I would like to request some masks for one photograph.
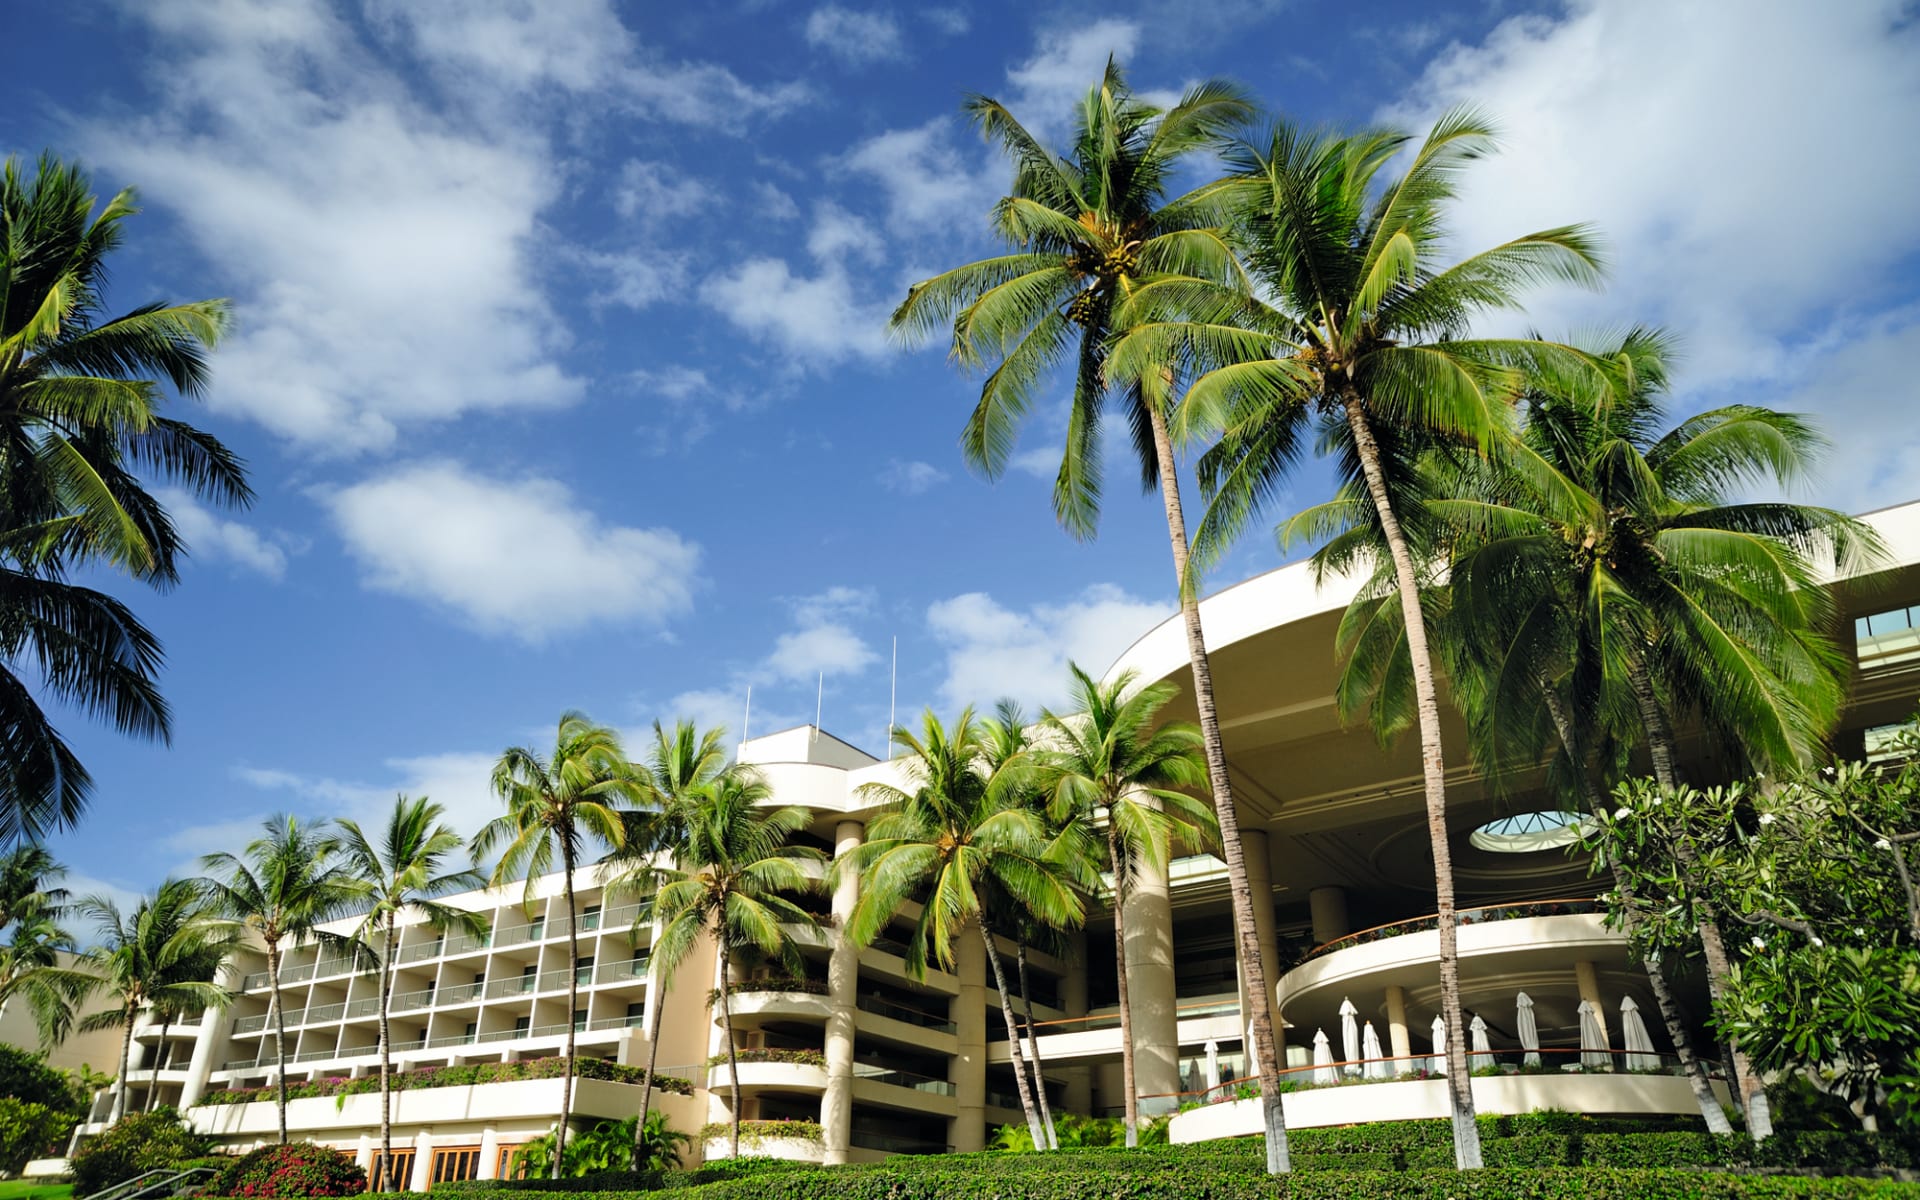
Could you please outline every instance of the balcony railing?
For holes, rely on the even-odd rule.
[[[1591,914],[1605,911],[1604,906],[1593,897],[1578,897],[1479,907],[1457,910],[1457,925],[1461,926],[1504,920],[1549,916]],[[1438,929],[1438,914],[1426,915],[1361,930],[1316,946],[1305,956],[1308,960],[1333,952],[1389,938]]]
[[[955,1031],[955,1025],[948,1018],[874,997],[858,997],[855,1004],[858,1009],[872,1014],[950,1034]]]
[[[600,1031],[642,1027],[645,1017],[641,1014],[631,1014],[624,1016],[600,1019],[590,1022],[587,1026],[588,1031]]]
[[[853,1075],[857,1078],[937,1095],[955,1096],[955,1085],[947,1080],[900,1070],[855,1063],[853,1067]]]
[[[1033,1022],[1034,1032],[1040,1036],[1118,1028],[1120,1023],[1117,1012]],[[1204,1000],[1179,1005],[1176,1010],[1176,1020],[1187,1020],[1238,1013],[1239,1007],[1236,1000]],[[1005,1021],[991,1018],[986,1024],[989,1042],[1006,1042]],[[1026,1034],[1025,1021],[1016,1017],[1016,1026],[1024,1039]]]

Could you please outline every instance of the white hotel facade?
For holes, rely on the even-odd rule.
[[[1438,1003],[1437,934],[1416,747],[1381,750],[1365,730],[1343,728],[1335,716],[1333,633],[1352,586],[1316,587],[1302,566],[1266,573],[1206,599],[1202,610],[1246,848],[1262,952],[1295,1077],[1310,1081],[1317,1032],[1344,1058],[1343,1016],[1372,1027],[1385,1060],[1357,1079],[1287,1095],[1289,1124],[1307,1126],[1444,1114],[1442,1080],[1387,1078],[1427,1066]],[[962,939],[956,969],[910,977],[894,939],[853,948],[828,924],[806,936],[806,980],[796,987],[749,965],[733,981],[733,1017],[742,1050],[766,1051],[738,1068],[744,1118],[818,1123],[818,1136],[764,1137],[751,1151],[832,1162],[981,1146],[996,1125],[1021,1123],[999,1004],[978,940]],[[1459,904],[1470,920],[1459,936],[1464,1007],[1481,1018],[1498,1073],[1473,1080],[1481,1111],[1696,1112],[1683,1080],[1613,1054],[1605,1071],[1552,1071],[1578,1061],[1580,1005],[1591,1004],[1614,1051],[1623,1049],[1626,1001],[1648,1015],[1656,1052],[1669,1050],[1644,975],[1622,938],[1604,928],[1589,899],[1599,890],[1556,817],[1509,818],[1562,807],[1539,796],[1494,798],[1455,754],[1448,783]],[[559,1054],[571,1019],[582,1055],[644,1066],[648,1021],[660,1007],[660,1072],[692,1080],[691,1095],[655,1095],[675,1126],[688,1133],[729,1116],[726,1068],[705,1066],[722,1049],[711,951],[688,962],[666,988],[648,966],[648,934],[587,869],[578,881],[582,914],[579,1007],[568,1013],[566,919],[557,876],[541,880],[530,912],[518,887],[452,899],[492,918],[490,938],[441,938],[416,925],[401,937],[391,1023],[399,1069],[529,1060]],[[1193,1106],[1174,1121],[1176,1141],[1256,1132],[1255,1101],[1232,1101],[1233,1080],[1245,1076],[1243,1007],[1224,870],[1211,856],[1187,856],[1129,898],[1127,972],[1135,1014],[1139,1085],[1149,1111]],[[129,1102],[142,1104],[150,1088],[234,1148],[274,1140],[271,1103],[206,1104],[210,1092],[269,1083],[273,1061],[264,960],[254,955],[229,968],[235,1003],[188,1025],[137,1030]],[[1836,747],[1844,756],[1871,752],[1877,731],[1908,719],[1920,698],[1920,502],[1868,515],[1891,554],[1874,572],[1833,582],[1859,664]],[[1122,1106],[1110,917],[1094,916],[1065,958],[1029,951],[1041,1060],[1055,1111],[1113,1113]],[[498,1174],[513,1148],[550,1130],[561,1105],[558,1078],[407,1090],[395,1094],[394,1131],[413,1185]],[[282,979],[291,1079],[378,1075],[375,980],[309,948],[288,953]],[[780,805],[804,804],[816,817],[805,840],[837,856],[858,845],[872,811],[859,800],[860,784],[893,777],[896,768],[810,726],[748,740],[739,755],[763,771]],[[378,1094],[294,1100],[292,1136],[334,1144],[368,1162],[378,1133]],[[1146,632],[1110,669],[1180,686],[1169,719],[1193,717],[1183,630],[1174,618]],[[638,1085],[587,1078],[575,1084],[579,1126],[636,1112]],[[1519,1071],[1519,993],[1526,993],[1549,1070]],[[1702,780],[1726,773],[1708,747],[1689,745],[1690,773]],[[829,898],[832,915],[847,913],[855,897],[845,885]]]

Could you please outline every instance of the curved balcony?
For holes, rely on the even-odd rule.
[[[825,1146],[817,1137],[811,1138],[763,1135],[751,1129],[755,1122],[744,1122],[739,1154],[743,1158],[776,1158],[790,1161],[819,1164],[824,1161]],[[720,1136],[704,1138],[704,1161],[710,1163],[728,1158],[730,1153],[730,1138],[723,1132]]]
[[[738,1085],[743,1093],[776,1092],[818,1095],[825,1090],[827,1079],[825,1064],[820,1052],[803,1050],[740,1050],[738,1054],[737,1073]],[[734,1077],[729,1074],[730,1065],[724,1053],[710,1060],[706,1087],[711,1091],[724,1092],[729,1090]]]
[[[768,1020],[824,1021],[832,1012],[828,997],[822,992],[790,990],[762,990],[736,991],[728,997],[733,1022],[748,1028],[757,1027]]]

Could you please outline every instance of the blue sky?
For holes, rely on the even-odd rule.
[[[146,207],[116,268],[115,304],[228,295],[238,318],[199,418],[251,461],[260,502],[244,514],[177,507],[194,555],[180,589],[132,598],[166,642],[177,731],[171,748],[134,744],[67,717],[100,791],[81,835],[57,843],[84,888],[140,889],[213,849],[237,847],[269,811],[372,815],[403,790],[445,801],[468,830],[492,811],[484,770],[508,743],[544,744],[569,706],[631,731],[682,713],[737,728],[749,683],[756,731],[809,720],[823,671],[825,727],[877,750],[887,720],[889,646],[898,638],[900,708],[1055,699],[1068,656],[1098,670],[1167,610],[1172,594],[1161,513],[1114,460],[1100,539],[1076,545],[1052,524],[1046,489],[1063,422],[1057,405],[1037,414],[1011,473],[992,486],[966,473],[956,443],[973,391],[935,348],[909,354],[887,341],[883,318],[911,280],[989,249],[984,216],[1006,172],[956,116],[965,92],[994,94],[1046,133],[1116,52],[1141,91],[1165,95],[1212,73],[1240,79],[1273,108],[1307,121],[1424,123],[1448,103],[1477,101],[1503,124],[1505,151],[1470,180],[1456,225],[1465,247],[1568,221],[1595,221],[1612,243],[1613,282],[1602,294],[1541,294],[1529,317],[1549,330],[1661,321],[1686,339],[1679,405],[1756,400],[1818,413],[1837,443],[1829,471],[1802,494],[1856,511],[1920,495],[1920,423],[1911,418],[1920,318],[1916,285],[1920,37],[1907,2],[1327,5],[1276,2],[1052,4],[707,3],[151,0],[121,5],[22,4],[8,15],[13,64],[0,86],[0,151],[56,150],[89,163],[101,192],[138,184]],[[1240,546],[1216,583],[1278,564],[1270,538]],[[1321,499],[1326,477],[1308,469],[1289,499]]]

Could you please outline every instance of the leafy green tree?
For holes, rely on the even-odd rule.
[[[920,734],[904,726],[893,733],[908,788],[877,782],[861,785],[860,799],[881,809],[868,825],[868,839],[835,866],[857,873],[859,896],[847,925],[847,935],[857,944],[870,943],[907,901],[922,906],[904,956],[909,972],[923,975],[930,957],[948,970],[955,968],[955,939],[971,935],[980,938],[1000,996],[1017,1089],[1034,1145],[1048,1144],[1033,1098],[989,905],[996,892],[1050,926],[1071,926],[1084,920],[1085,907],[1072,870],[1073,857],[1037,812],[1019,802],[1037,764],[1021,755],[992,762],[984,727],[967,708],[948,729],[930,710],[924,714]]]
[[[19,996],[32,1009],[42,1048],[49,1048],[63,1040],[72,1027],[76,1007],[98,981],[86,971],[67,965],[77,946],[64,923],[69,893],[56,883],[67,871],[45,848],[28,842],[0,855],[0,940],[0,1006]]]
[[[1600,268],[1591,237],[1577,226],[1542,230],[1446,265],[1445,215],[1460,170],[1490,150],[1493,132],[1479,114],[1463,109],[1443,115],[1394,180],[1381,174],[1412,145],[1408,135],[1386,129],[1339,135],[1276,121],[1263,137],[1238,140],[1225,151],[1238,247],[1259,286],[1249,292],[1204,278],[1165,277],[1146,283],[1129,302],[1128,331],[1112,352],[1108,373],[1154,393],[1191,380],[1175,416],[1180,441],[1216,440],[1199,465],[1209,506],[1195,537],[1195,565],[1215,561],[1278,491],[1316,424],[1322,448],[1333,453],[1344,484],[1340,502],[1288,527],[1295,533],[1341,533],[1365,524],[1375,529],[1402,608],[1419,734],[1440,933],[1441,1008],[1450,1030],[1463,1030],[1437,682],[1421,607],[1420,574],[1406,522],[1419,520],[1419,494],[1407,485],[1415,452],[1437,443],[1483,452],[1507,436],[1509,408],[1533,373],[1599,374],[1587,355],[1533,338],[1491,339],[1469,337],[1469,325],[1482,312],[1516,308],[1525,287],[1539,281],[1595,282]],[[1482,1165],[1463,1037],[1449,1038],[1447,1075],[1457,1163],[1463,1169]]]
[[[1172,722],[1156,727],[1160,712],[1176,693],[1173,685],[1162,683],[1141,688],[1136,673],[1128,671],[1108,683],[1097,680],[1071,663],[1071,712],[1042,714],[1047,743],[1044,769],[1050,786],[1052,815],[1103,829],[1113,917],[1125,1096],[1125,1144],[1138,1145],[1139,1118],[1125,940],[1125,907],[1130,886],[1144,873],[1164,874],[1174,845],[1205,845],[1217,837],[1217,822],[1210,807],[1190,793],[1205,786],[1206,773],[1201,732],[1192,724]]]
[[[720,1005],[729,1066],[730,1108],[730,1157],[739,1157],[741,1111],[737,1051],[731,1019],[731,967],[736,950],[750,949],[786,965],[792,974],[801,970],[792,930],[813,927],[816,919],[790,897],[820,890],[820,880],[810,868],[826,860],[815,848],[787,844],[791,837],[812,824],[811,812],[803,806],[770,807],[774,794],[762,777],[748,766],[737,765],[712,774],[675,803],[675,819],[684,831],[675,872],[658,887],[652,906],[658,932],[651,957],[668,977],[704,937],[714,938],[721,984],[715,996]]]
[[[620,1171],[631,1161],[633,1170],[645,1172],[672,1170],[680,1165],[683,1152],[693,1139],[690,1135],[671,1128],[664,1113],[652,1111],[642,1120],[636,1116],[620,1121],[602,1121],[568,1141],[565,1160],[558,1177],[579,1177]],[[554,1134],[548,1134],[524,1144],[515,1154],[512,1168],[521,1178],[553,1177]]]
[[[282,946],[325,940],[344,949],[340,938],[323,939],[320,924],[346,914],[355,903],[369,895],[369,885],[357,877],[341,853],[340,839],[323,828],[283,814],[265,820],[265,835],[250,842],[240,856],[222,852],[204,857],[201,865],[208,874],[200,883],[212,907],[226,918],[237,922],[257,939],[267,956],[269,983],[269,1020],[274,1032],[279,1142],[288,1142],[284,1013],[281,994]]]
[[[151,1170],[169,1167],[179,1162],[205,1155],[211,1147],[211,1138],[195,1133],[177,1110],[166,1106],[149,1113],[130,1113],[111,1128],[87,1138],[71,1162],[75,1193],[92,1195]]]
[[[563,1091],[555,1169],[565,1160],[564,1144],[571,1111],[577,1030],[579,955],[575,873],[590,845],[603,845],[615,853],[624,845],[627,825],[621,813],[644,800],[644,778],[628,760],[617,732],[570,711],[560,718],[554,750],[547,757],[528,747],[509,747],[495,766],[492,779],[493,792],[506,803],[508,812],[485,825],[473,839],[472,856],[480,862],[497,848],[500,857],[489,881],[494,887],[524,875],[527,905],[535,899],[537,878],[558,868],[562,874],[569,951],[567,1059],[569,1073]]]
[[[380,1157],[373,1176],[374,1190],[404,1190],[405,1185],[394,1176],[391,1128],[392,1069],[390,1015],[399,919],[410,914],[441,935],[454,932],[480,937],[490,930],[486,915],[445,904],[446,896],[482,886],[484,881],[477,869],[451,866],[449,860],[463,848],[459,834],[443,822],[444,807],[423,797],[398,796],[383,829],[376,829],[377,841],[354,820],[340,819],[340,851],[358,903],[367,909],[353,938],[357,954],[377,944],[381,1114]]]
[[[1183,164],[1252,114],[1253,106],[1240,87],[1217,79],[1196,84],[1165,112],[1136,98],[1112,62],[1075,113],[1068,156],[1047,148],[998,101],[976,96],[966,106],[969,116],[1015,163],[1011,191],[994,209],[994,227],[1010,252],[959,267],[914,285],[891,319],[895,332],[917,342],[950,325],[952,360],[963,369],[984,371],[981,395],[961,440],[967,460],[992,479],[1011,459],[1017,431],[1046,382],[1071,363],[1074,380],[1066,442],[1053,493],[1055,514],[1071,535],[1091,538],[1097,523],[1102,480],[1100,424],[1116,409],[1129,426],[1143,488],[1160,490],[1179,593],[1212,795],[1232,891],[1235,932],[1252,1012],[1253,1056],[1263,1082],[1268,1169],[1276,1174],[1289,1168],[1268,982],[1261,963],[1244,858],[1189,558],[1188,535],[1181,501],[1171,398],[1158,382],[1168,367],[1137,343],[1132,374],[1115,374],[1109,349],[1135,319],[1130,299],[1158,278],[1200,280],[1232,292],[1247,282],[1224,231],[1229,192],[1212,183],[1171,198],[1168,193]]]
[[[130,1049],[137,1019],[151,1006],[180,1012],[225,1007],[232,996],[204,975],[194,979],[182,968],[215,964],[238,946],[238,929],[214,916],[196,882],[169,878],[125,915],[110,898],[92,894],[75,903],[75,914],[94,921],[94,943],[82,956],[83,967],[98,977],[100,987],[114,999],[114,1007],[90,1015],[78,1022],[81,1033],[120,1027],[123,1041],[109,1123],[118,1122],[128,1107]]]
[[[207,381],[207,354],[228,326],[227,302],[149,303],[114,317],[103,312],[107,264],[137,209],[130,189],[98,208],[84,172],[47,154],[28,176],[16,158],[0,167],[0,659],[0,840],[37,839],[75,823],[90,797],[92,779],[13,664],[26,663],[37,689],[137,737],[166,738],[170,715],[156,683],[160,644],[122,601],[68,580],[74,569],[98,565],[160,588],[175,583],[183,545],[165,508],[147,488],[150,480],[177,483],[203,501],[244,506],[252,499],[241,461],[209,434],[164,413],[163,380],[184,396],[197,395]]]
[[[637,941],[642,927],[653,923],[658,913],[654,904],[659,888],[671,879],[685,878],[672,863],[661,864],[662,857],[677,861],[686,841],[686,811],[704,789],[713,785],[729,768],[722,728],[699,731],[693,722],[682,720],[669,732],[655,721],[652,743],[641,769],[647,800],[645,809],[627,813],[629,826],[622,850],[613,860],[620,873],[607,886],[612,894],[637,894],[643,898],[633,929]],[[639,1120],[633,1128],[637,1138],[653,1130],[651,1103],[659,1046],[659,1029],[664,997],[671,985],[674,965],[660,958],[656,947],[649,953],[648,1056]],[[635,1142],[635,1170],[642,1170],[643,1146]]]

